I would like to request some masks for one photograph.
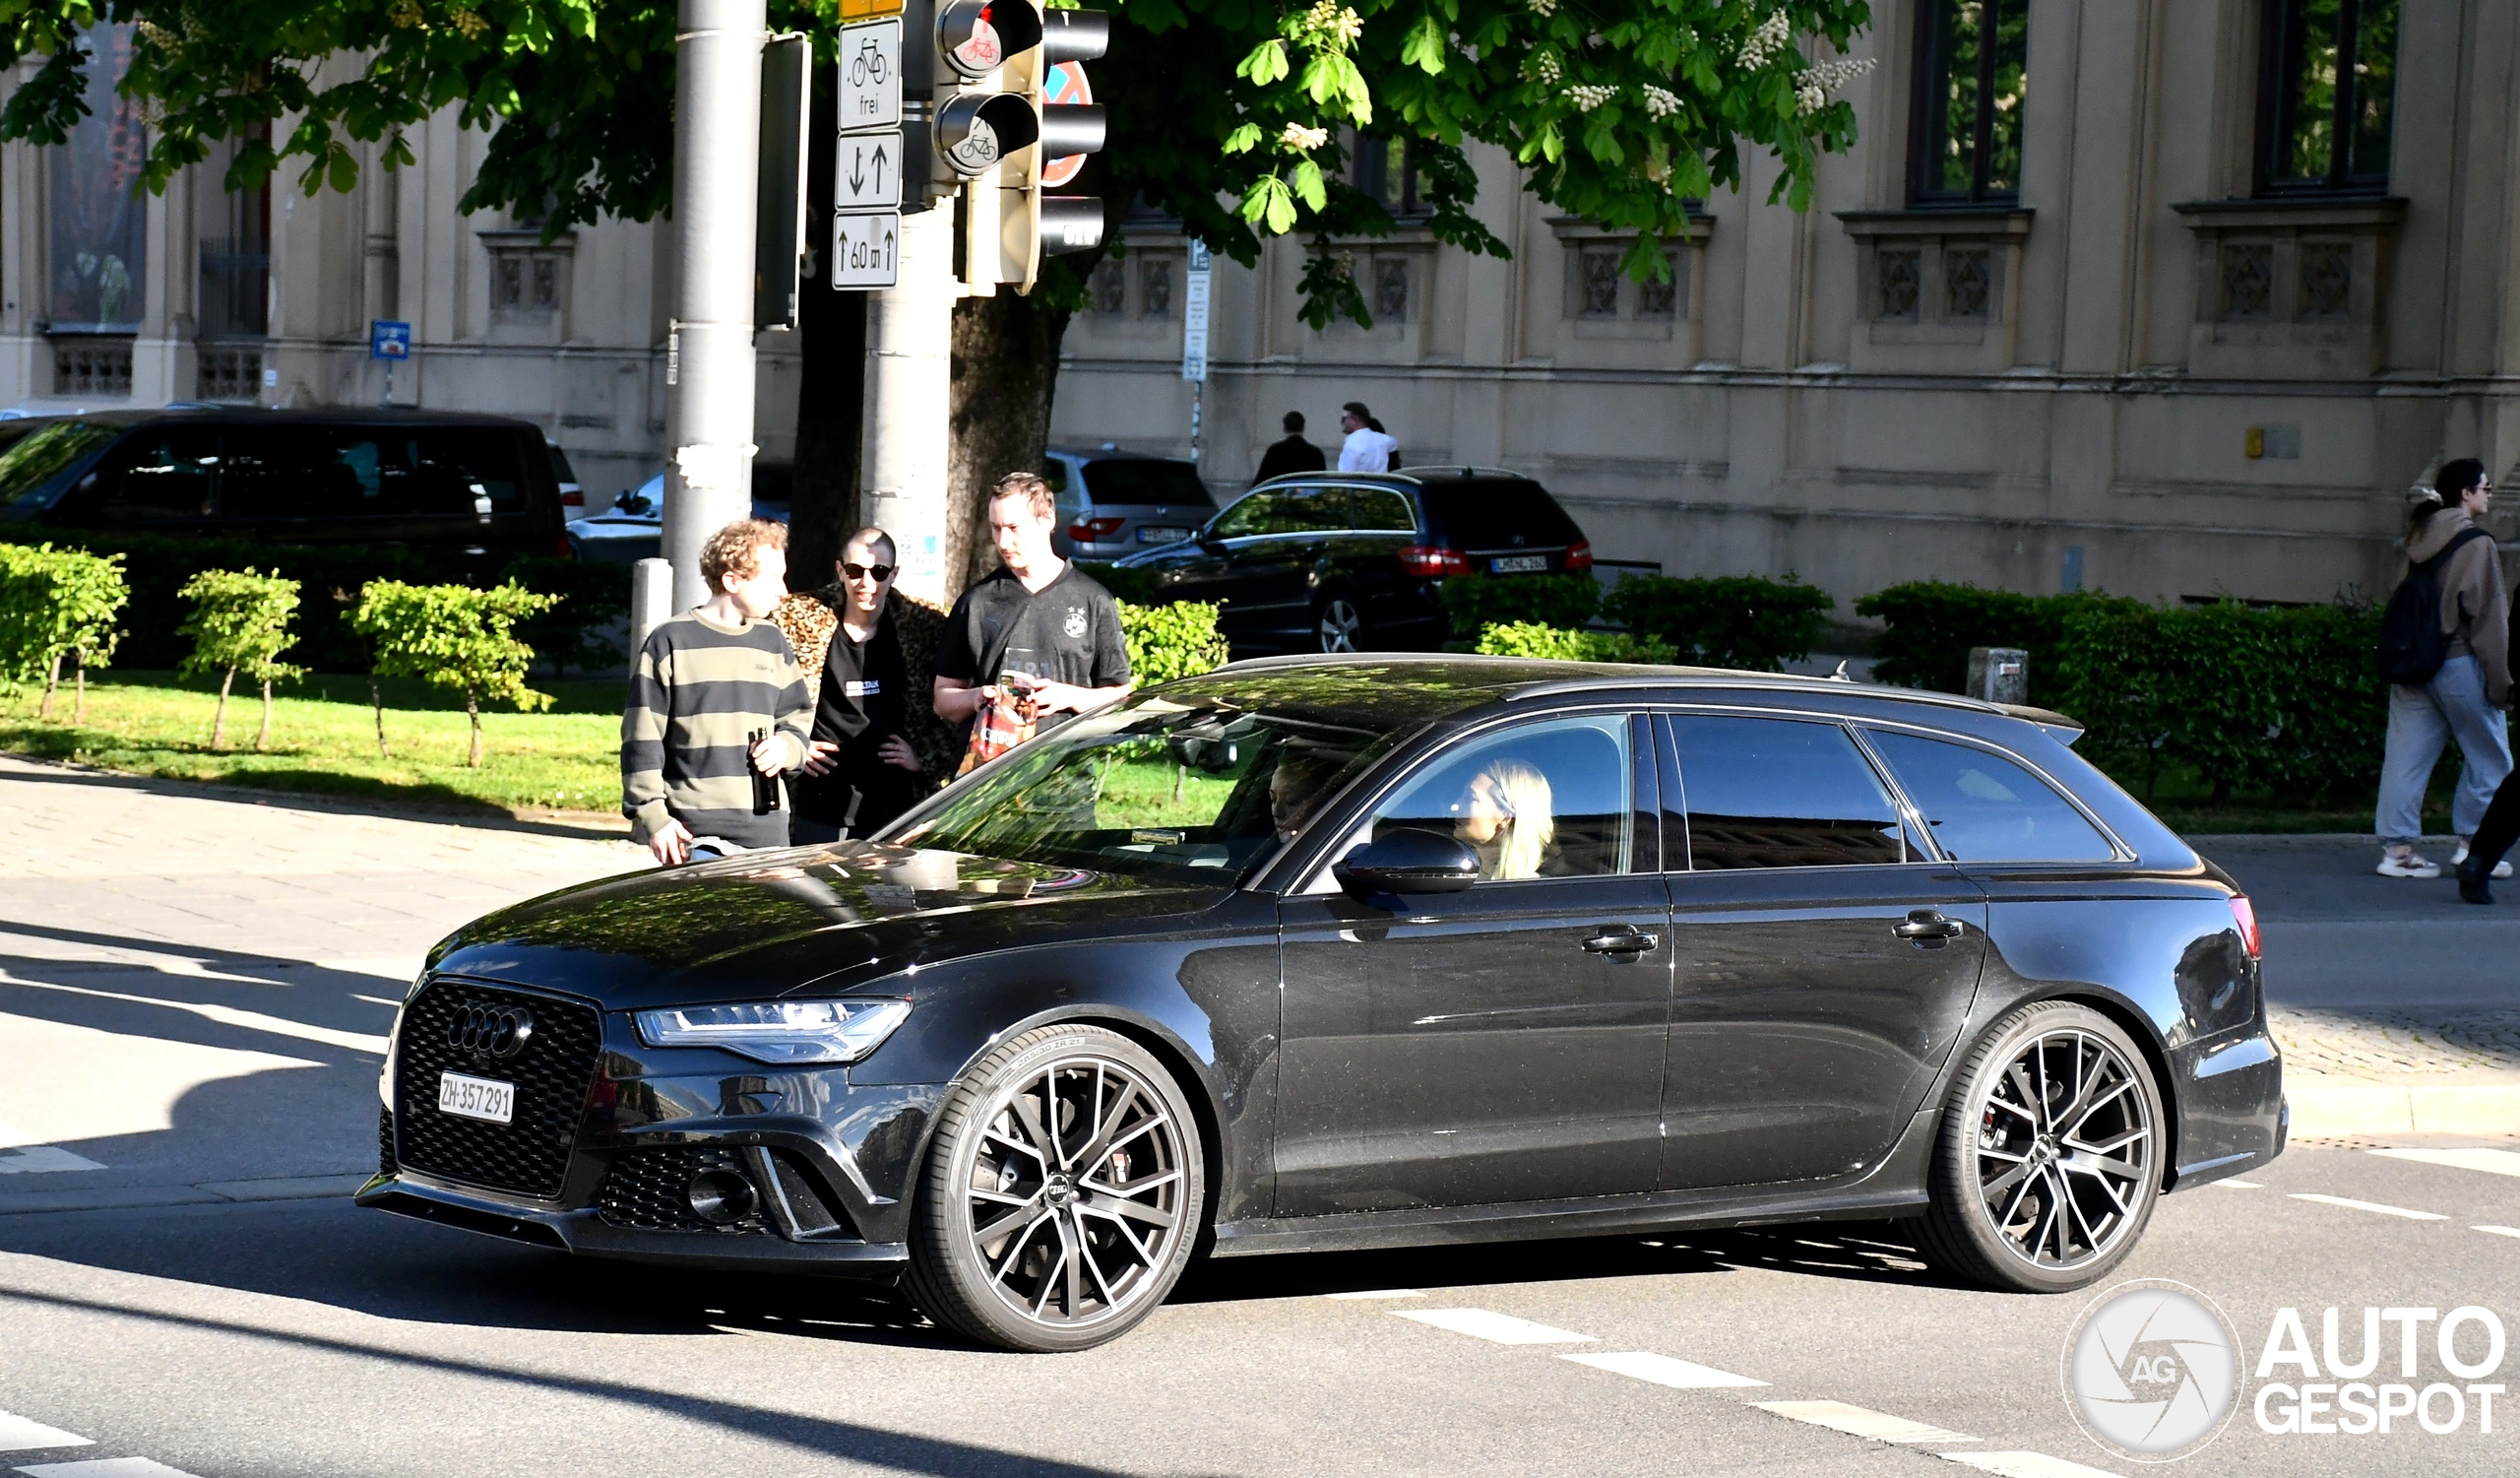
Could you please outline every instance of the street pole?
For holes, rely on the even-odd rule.
[[[715,530],[750,513],[755,393],[755,240],[761,54],[766,36],[766,0],[679,0],[673,219],[676,270],[667,357],[667,423],[672,452],[665,477],[662,539],[663,555],[672,567],[674,610],[687,610],[708,598],[698,565],[701,547]]]
[[[948,589],[945,570],[952,314],[962,289],[953,272],[955,218],[950,202],[925,210],[910,210],[907,200],[902,218],[897,286],[874,292],[870,304],[864,427],[866,511],[869,522],[893,536],[900,567],[895,588],[908,596],[942,605]]]

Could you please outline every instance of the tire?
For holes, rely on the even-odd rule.
[[[1999,1290],[2056,1294],[2088,1286],[2118,1266],[2140,1239],[2160,1192],[2167,1136],[2160,1092],[2146,1059],[2122,1028],[2086,1006],[2053,1001],[2026,1004],[2000,1019],[1970,1054],[1945,1105],[1930,1176],[1928,1210],[1909,1225],[1926,1260],[1948,1272]]]
[[[938,1325],[977,1342],[1013,1350],[1048,1353],[1088,1349],[1115,1339],[1147,1317],[1167,1297],[1201,1235],[1205,1200],[1203,1149],[1196,1121],[1178,1084],[1151,1053],[1113,1032],[1082,1024],[1050,1026],[1021,1035],[985,1055],[946,1097],[914,1208],[907,1286],[914,1300]]]
[[[1345,592],[1334,592],[1321,600],[1314,611],[1314,637],[1319,650],[1325,654],[1360,652],[1367,650],[1367,628],[1360,610],[1351,596]]]

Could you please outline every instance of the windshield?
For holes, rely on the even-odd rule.
[[[71,420],[52,423],[24,437],[0,453],[0,515],[20,519],[48,508],[67,474],[124,433],[124,426]]]
[[[1079,719],[1019,748],[885,840],[896,844],[1226,886],[1237,881],[1301,828],[1311,811],[1399,738],[1418,727],[1417,722],[1378,723],[1269,701],[1261,695],[1201,692],[1194,682],[1140,697],[1120,708]]]

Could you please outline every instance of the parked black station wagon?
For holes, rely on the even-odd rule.
[[[237,407],[224,409],[105,412],[43,419],[0,449],[0,525],[29,526],[10,537],[36,538],[43,529],[74,529],[285,545],[391,544],[443,550],[458,561],[495,569],[517,554],[567,554],[555,459],[539,429],[525,421],[473,415],[333,410],[298,412]]]
[[[1439,584],[1455,575],[1581,572],[1592,569],[1593,552],[1581,530],[1540,483],[1515,473],[1476,468],[1422,468],[1392,474],[1298,474],[1262,483],[1208,521],[1193,538],[1117,561],[1157,573],[1166,599],[1224,603],[1219,624],[1237,652],[1433,650],[1450,634]]]
[[[1264,659],[1151,689],[1039,739],[955,784],[872,842],[763,853],[584,885],[489,915],[440,943],[401,1009],[382,1082],[382,1164],[360,1203],[553,1249],[668,1262],[896,1277],[943,1327],[1015,1349],[1074,1350],[1116,1337],[1161,1303],[1204,1236],[1219,1256],[1834,1219],[1898,1219],[1936,1264],[1999,1289],[2061,1292],[2101,1278],[2134,1248],[2159,1195],[2267,1163],[2286,1140],[2280,1062],[2265,1022],[2254,915],[2233,881],[2072,751],[2068,720],[1937,694],[1747,674],[1481,658]]]

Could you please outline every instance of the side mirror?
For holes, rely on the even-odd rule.
[[[1456,838],[1439,832],[1415,828],[1398,831],[1355,849],[1334,866],[1333,876],[1350,895],[1452,893],[1466,890],[1480,879],[1480,868],[1476,851]]]

